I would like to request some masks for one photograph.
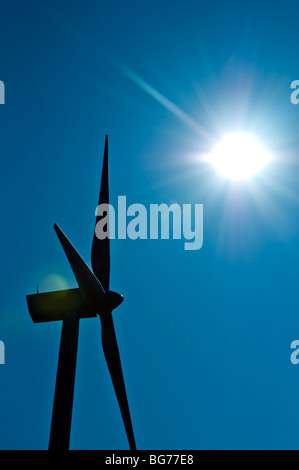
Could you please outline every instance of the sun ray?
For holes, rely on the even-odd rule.
[[[153,87],[147,82],[126,66],[119,64],[119,67],[122,72],[137,85],[151,96],[164,107],[195,131],[203,137],[210,141],[213,140],[211,134],[201,125],[178,106]]]

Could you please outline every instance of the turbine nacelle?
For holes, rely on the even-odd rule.
[[[27,302],[30,315],[35,323],[52,321],[63,320],[68,313],[72,313],[76,315],[80,318],[94,317],[98,314],[103,314],[106,312],[110,312],[119,306],[123,301],[123,296],[113,291],[106,292],[100,282],[56,223],[54,227],[80,288],[44,293],[39,293],[31,295],[27,295]]]

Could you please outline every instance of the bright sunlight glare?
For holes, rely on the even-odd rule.
[[[233,180],[245,180],[249,178],[260,171],[265,165],[271,161],[271,155],[252,135],[239,132],[225,135],[215,146],[207,156],[207,161],[213,165],[221,176]]]

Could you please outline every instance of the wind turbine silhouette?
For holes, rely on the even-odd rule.
[[[79,319],[100,316],[102,331],[102,346],[122,416],[129,444],[131,450],[136,450],[136,446],[123,376],[119,352],[112,315],[112,310],[118,306],[124,300],[121,295],[109,290],[110,270],[110,241],[108,236],[103,239],[99,239],[94,232],[91,254],[92,272],[56,223],[54,227],[78,283],[79,288],[43,293],[38,293],[27,296],[27,302],[30,315],[35,323],[62,320],[62,328],[52,418],[49,445],[49,450],[68,450],[69,446],[73,400],[79,326]],[[99,201],[99,205],[109,203],[108,158],[108,136],[106,135]],[[101,220],[102,216],[97,216],[96,223]],[[109,222],[106,230],[109,232]]]

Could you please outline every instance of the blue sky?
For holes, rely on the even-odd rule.
[[[295,449],[299,447],[298,407],[299,369],[290,362],[290,343],[299,337],[299,226],[298,107],[290,103],[290,83],[299,77],[297,54],[299,5],[296,1],[204,2],[192,0],[111,1],[1,1],[0,28],[0,79],[5,83],[6,103],[0,107],[1,201],[1,296],[0,339],[5,342],[6,364],[0,366],[0,449],[47,449],[48,443],[60,337],[61,323],[33,324],[26,306],[26,295],[35,292],[37,283],[41,291],[77,286],[53,228],[56,221],[89,264],[98,195],[105,135],[109,134],[110,180],[111,203],[116,203],[118,195],[126,195],[128,203],[201,203],[204,207],[204,244],[199,251],[184,251],[183,240],[116,240],[111,243],[111,289],[123,293],[125,301],[113,314],[138,449]],[[128,449],[126,437],[101,347],[99,319],[81,319],[71,439],[71,449]],[[222,134],[239,128],[255,133],[275,157],[273,163],[249,183],[227,183],[202,161],[202,156]]]

